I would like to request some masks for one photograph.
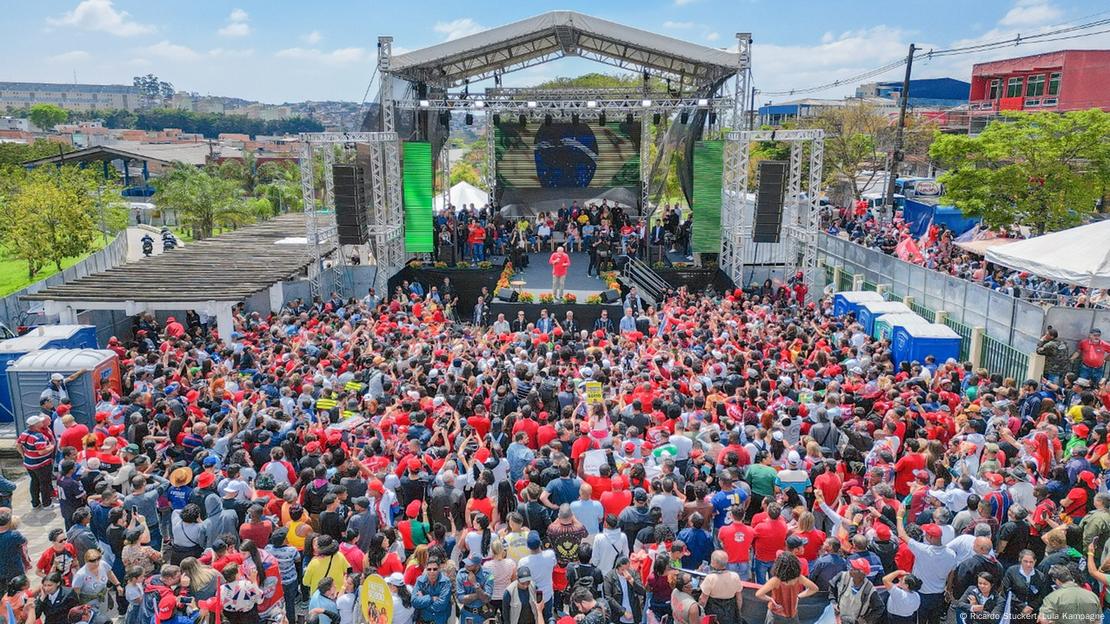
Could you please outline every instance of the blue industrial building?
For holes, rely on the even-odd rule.
[[[967,105],[971,83],[951,78],[931,78],[910,80],[910,85],[908,105],[912,107],[934,107],[943,108]],[[857,87],[855,97],[877,97],[898,100],[902,90],[902,81],[898,81],[866,83]]]

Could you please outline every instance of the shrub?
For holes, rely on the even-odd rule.
[[[433,264],[434,268],[441,269],[445,269],[449,266],[447,262],[443,261],[438,261]]]
[[[461,261],[456,263],[455,268],[458,269],[467,269],[471,268],[469,263],[464,261]]]
[[[565,293],[563,299],[564,303],[570,304],[574,304],[577,302],[577,298],[574,294],[570,293]]]
[[[477,264],[479,269],[487,270],[493,268],[493,263],[490,261],[482,261]]]
[[[535,303],[535,295],[530,292],[521,292],[518,300],[522,303]]]
[[[555,299],[554,295],[551,293],[542,293],[539,299],[541,303],[554,303]]]
[[[588,296],[586,302],[589,304],[602,304],[601,294],[593,294]]]

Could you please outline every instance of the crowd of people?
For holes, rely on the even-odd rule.
[[[1018,298],[1053,305],[1063,305],[1075,307],[1110,307],[1110,289],[1089,289],[1061,283],[1039,277],[1027,271],[1014,270],[988,262],[982,255],[973,253],[958,246],[955,233],[943,225],[932,224],[925,236],[914,240],[916,254],[911,260],[927,268],[960,278]],[[895,256],[900,242],[911,237],[909,225],[899,217],[888,221],[880,220],[874,212],[862,207],[829,208],[824,214],[825,228],[827,234],[843,236],[852,242]],[[999,237],[1020,240],[1023,236],[1016,230],[1003,229],[996,233]]]
[[[893,362],[889,341],[872,339],[851,316],[834,318],[830,301],[736,291],[712,296],[681,291],[627,323],[544,331],[532,319],[486,327],[449,321],[431,295],[295,302],[273,316],[235,310],[234,335],[220,337],[196,315],[162,325],[148,316],[133,341],[111,341],[122,362],[123,392],[103,391],[91,422],[75,417],[60,375],[42,390],[41,409],[18,435],[33,508],[59,507],[66,527],[52,530],[45,550],[29,553],[25,533],[37,530],[10,508],[0,509],[0,611],[14,624],[123,621],[129,624],[361,622],[364,579],[379,574],[390,587],[393,622],[536,624],[731,623],[761,605],[775,624],[796,623],[827,604],[843,624],[949,624],[1007,617],[1053,622],[1101,620],[1108,578],[1110,385],[1068,372],[1052,383],[1008,378],[955,361]]]
[[[591,275],[602,265],[619,255],[643,258],[663,258],[663,250],[690,256],[692,218],[688,210],[684,220],[680,206],[663,206],[650,227],[643,219],[627,214],[621,206],[603,201],[581,204],[576,201],[564,205],[554,212],[541,212],[532,217],[508,218],[489,206],[450,207],[435,216],[436,259],[451,264],[462,262],[478,263],[495,255],[509,256],[517,267],[527,266],[529,253],[551,252],[560,244],[569,252],[586,252],[590,254]]]

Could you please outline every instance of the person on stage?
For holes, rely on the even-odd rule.
[[[562,298],[565,290],[565,284],[567,272],[571,263],[569,255],[565,251],[564,246],[559,246],[556,251],[552,253],[549,259],[549,264],[552,266],[553,284],[552,288],[554,297],[558,298]]]

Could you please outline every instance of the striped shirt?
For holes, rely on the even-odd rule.
[[[24,467],[29,470],[35,469],[50,465],[53,460],[55,445],[53,433],[49,429],[35,430],[29,429],[20,434],[17,441],[22,452]]]

